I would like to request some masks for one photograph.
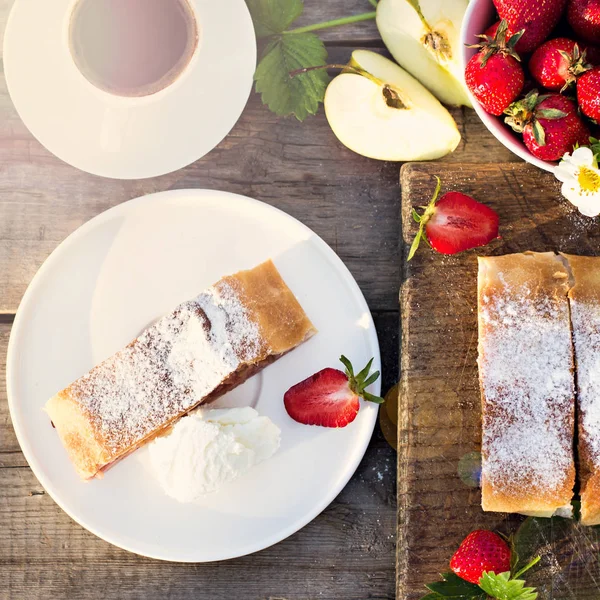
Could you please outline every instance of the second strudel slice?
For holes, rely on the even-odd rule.
[[[585,525],[600,525],[600,258],[565,255],[572,272],[574,284],[569,293],[577,378],[578,414],[578,434],[579,472],[581,504],[581,522]]]
[[[575,473],[573,450],[574,418],[574,392],[573,357],[568,300],[567,295],[570,285],[569,273],[561,258],[553,253],[526,253],[479,259],[478,291],[479,341],[479,368],[482,399],[482,507],[488,511],[512,512],[547,517],[555,514],[570,515]]]

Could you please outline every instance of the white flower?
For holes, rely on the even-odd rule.
[[[593,217],[600,215],[600,171],[597,167],[592,150],[588,146],[575,149],[573,154],[566,153],[559,164],[555,169],[554,173],[557,179],[563,183],[561,190],[563,196],[576,206],[583,215]]]

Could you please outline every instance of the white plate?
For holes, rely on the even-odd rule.
[[[124,203],[92,219],[63,242],[43,265],[27,290],[15,319],[8,350],[7,385],[11,417],[24,454],[43,487],[73,519],[103,539],[133,552],[166,560],[202,562],[232,558],[263,549],[292,534],[318,515],[340,492],[356,469],[372,436],[378,406],[364,402],[354,423],[340,430],[300,425],[287,416],[282,399],[287,388],[326,366],[339,366],[338,357],[344,352],[359,369],[373,356],[375,370],[380,368],[378,342],[370,312],[354,279],[335,253],[307,227],[277,209],[242,196],[209,190],[183,190],[159,193]],[[166,496],[143,465],[143,449],[114,466],[101,481],[80,482],[42,408],[48,398],[135,337],[151,322],[225,275],[256,265],[270,256],[320,332],[315,337],[221,400],[220,406],[252,404],[282,429],[282,446],[275,456],[197,504],[179,504]],[[379,394],[379,381],[371,389]]]
[[[151,177],[177,170],[197,160],[217,145],[229,132],[241,114],[250,93],[256,61],[256,43],[252,22],[244,0],[190,0],[199,24],[199,44],[192,61],[175,83],[158,93],[141,98],[125,98],[103,92],[87,81],[72,61],[68,41],[68,23],[74,0],[15,0],[7,24],[4,41],[4,71],[10,95],[20,116],[33,135],[51,152],[66,162],[89,173],[113,178],[132,179]]]

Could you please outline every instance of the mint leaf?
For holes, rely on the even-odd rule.
[[[261,38],[279,34],[285,31],[303,12],[303,4],[302,0],[247,0],[247,4],[252,17],[257,37]]]
[[[490,597],[500,600],[536,600],[538,595],[534,587],[525,587],[525,581],[520,579],[510,579],[510,572],[498,574],[488,572],[483,574],[479,582],[479,587],[487,593]]]
[[[464,580],[452,572],[442,574],[443,581],[439,582],[435,582],[425,585],[429,590],[440,597],[449,600],[483,600],[485,596],[480,587]]]
[[[290,77],[290,72],[298,69],[326,64],[327,51],[322,41],[313,33],[289,33],[277,37],[270,42],[266,48],[255,72],[256,92],[261,94],[262,100],[277,116],[293,115],[302,122],[309,114],[314,115],[323,100],[329,77],[325,70],[317,70]]]

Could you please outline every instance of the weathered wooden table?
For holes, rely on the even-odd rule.
[[[34,139],[17,116],[2,78],[0,82],[0,380],[0,599],[27,600],[69,598],[207,600],[391,599],[395,597],[396,507],[396,455],[377,430],[358,471],[338,498],[312,523],[280,544],[251,556],[222,563],[192,565],[165,563],[140,557],[111,546],[77,525],[45,494],[22,455],[11,424],[6,399],[4,365],[11,324],[24,290],[43,261],[68,234],[105,209],[143,194],[177,188],[214,188],[245,194],[278,207],[304,222],[332,246],[357,279],[375,318],[382,351],[384,392],[397,380],[400,211],[399,165],[368,160],[350,152],[335,139],[322,113],[301,123],[273,116],[254,93],[233,132],[208,156],[177,173],[142,181],[115,181],[88,175],[60,162]],[[517,160],[491,137],[471,110],[452,110],[464,138],[460,146],[446,161],[483,162]],[[331,62],[346,62],[356,46],[384,50],[373,21],[321,32],[329,44]],[[308,0],[299,25],[371,10],[367,0]],[[12,0],[0,0],[0,29],[3,33]]]

